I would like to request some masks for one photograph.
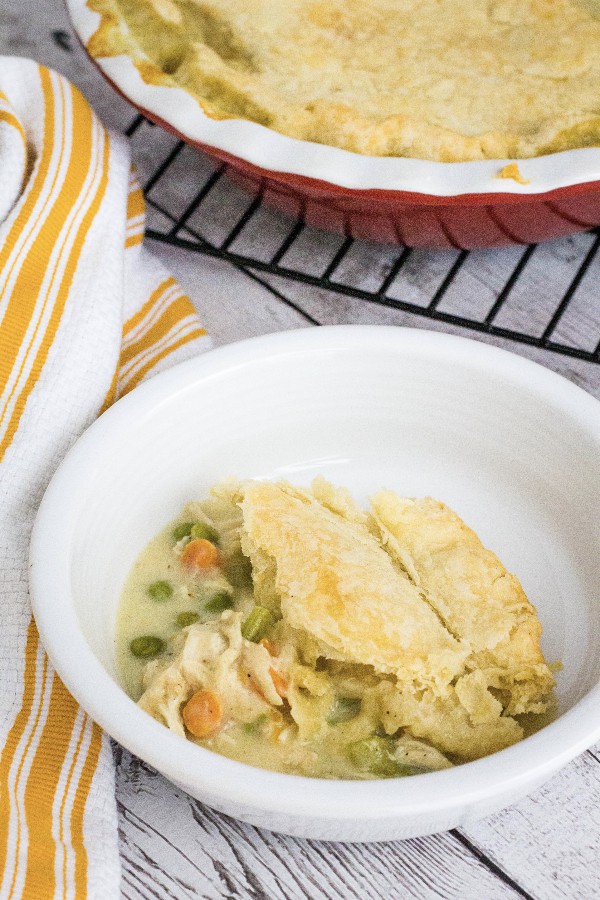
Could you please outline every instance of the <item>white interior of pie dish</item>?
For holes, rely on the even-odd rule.
[[[511,160],[491,160],[460,163],[443,163],[406,158],[365,156],[337,148],[290,138],[256,123],[240,119],[215,120],[204,114],[198,102],[183,89],[146,84],[128,56],[98,58],[94,60],[106,75],[137,107],[161,119],[188,141],[201,143],[226,152],[268,171],[294,174],[352,189],[375,189],[413,192],[443,197],[477,193],[535,195],[578,184],[584,184],[600,180],[600,148],[577,149],[519,161],[520,172],[528,184],[519,184],[514,179],[498,179],[499,170]],[[100,15],[87,7],[86,0],[66,0],[73,25],[84,47],[99,26]]]
[[[41,637],[59,674],[78,701],[107,732],[198,799],[256,825],[313,838],[364,840],[407,837],[449,828],[495,810],[523,795],[600,737],[600,403],[561,377],[505,351],[453,336],[389,327],[348,326],[294,331],[250,340],[212,351],[152,379],[109,409],[79,440],[53,478],[37,516],[31,547],[32,602]],[[549,661],[561,660],[565,669],[558,675],[559,718],[535,735],[493,756],[451,770],[390,781],[318,781],[260,770],[220,757],[175,735],[138,708],[119,686],[115,664],[115,616],[123,581],[139,550],[191,499],[202,499],[210,485],[228,475],[280,478],[306,484],[317,472],[354,490],[361,501],[384,485],[408,496],[432,495],[452,505],[521,580],[544,625],[543,648]]]

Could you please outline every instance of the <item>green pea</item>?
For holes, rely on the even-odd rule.
[[[199,621],[199,615],[192,611],[184,611],[177,615],[176,619],[176,623],[178,627],[183,628],[193,624]]]
[[[260,736],[262,733],[268,721],[268,714],[265,713],[260,715],[253,721],[242,725],[242,728],[245,733],[251,736]]]
[[[165,641],[158,637],[153,635],[144,635],[133,639],[130,643],[130,651],[136,658],[149,659],[154,658],[163,652],[165,648]]]
[[[190,534],[193,539],[205,539],[210,541],[215,544],[219,544],[219,532],[207,523],[200,522],[193,525]]]
[[[223,591],[216,594],[205,603],[204,608],[206,612],[213,614],[221,613],[225,610],[232,608],[234,604],[233,598],[228,592]]]
[[[168,581],[160,580],[149,585],[147,589],[148,594],[155,602],[163,602],[171,598],[173,594],[173,587]]]
[[[274,619],[272,613],[264,607],[256,605],[251,611],[241,626],[241,634],[246,640],[257,643],[263,638],[274,623]]]
[[[175,527],[172,533],[172,537],[175,542],[178,542],[184,538],[190,536],[192,529],[196,523],[192,522],[186,522],[180,524]]]
[[[233,587],[247,590],[252,588],[252,567],[249,559],[240,555],[224,559],[224,574]]]
[[[334,702],[326,718],[327,723],[331,725],[337,725],[353,719],[358,716],[361,710],[362,703],[360,699],[347,697],[338,697]]]
[[[397,777],[409,774],[407,767],[403,766],[396,761],[392,754],[394,743],[390,739],[375,735],[355,742],[347,746],[348,757],[361,772],[368,772],[381,777]]]

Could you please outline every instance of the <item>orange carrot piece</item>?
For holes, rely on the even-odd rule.
[[[221,562],[221,557],[218,549],[213,543],[205,539],[197,539],[189,542],[184,549],[181,559],[183,565],[190,570],[203,570],[213,568],[219,566]]]
[[[222,706],[219,698],[214,692],[207,690],[200,690],[193,694],[182,709],[182,716],[185,726],[190,733],[199,738],[204,738],[214,733],[220,727],[223,715]]]
[[[278,695],[283,698],[287,697],[289,683],[286,677],[272,667],[268,670]]]

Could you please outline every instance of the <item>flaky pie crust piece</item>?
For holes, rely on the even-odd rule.
[[[523,737],[523,728],[513,715],[545,712],[554,682],[540,647],[541,625],[519,582],[451,509],[433,499],[408,500],[385,490],[374,496],[370,515],[357,508],[348,494],[317,478],[311,490],[298,489],[286,483],[246,482],[239,487],[238,497],[243,514],[242,545],[260,579],[272,579],[271,593],[279,598],[282,614],[290,626],[314,639],[323,657],[366,666],[384,678],[381,687],[381,716],[390,733],[406,727],[413,736],[425,739],[444,752],[471,760],[515,743]]]
[[[246,488],[242,505],[247,548],[253,553],[251,544],[276,561],[276,587],[284,617],[292,627],[306,631],[326,647],[331,657],[372,666],[378,671],[395,675],[399,681],[420,686],[444,686],[463,669],[465,651],[422,599],[417,589],[405,575],[397,570],[391,559],[366,527],[346,520],[310,497],[286,485],[266,483],[251,483]]]

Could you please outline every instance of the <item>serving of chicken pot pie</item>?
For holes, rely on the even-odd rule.
[[[600,144],[600,0],[361,0],[88,0],[89,7],[103,16],[87,47],[93,57],[129,54],[146,82],[182,87],[195,96],[207,114],[216,118],[243,118],[258,122],[286,135],[370,155],[411,157],[444,161],[526,157]]]
[[[265,768],[316,777],[358,779],[401,776],[449,767],[506,748],[546,722],[552,709],[553,677],[540,648],[541,625],[520,584],[450,508],[430,498],[414,501],[384,490],[373,496],[369,511],[360,509],[347,491],[317,477],[309,490],[285,483],[226,481],[214,487],[208,500],[187,505],[179,519],[156,537],[138,559],[125,587],[118,620],[117,649],[124,685],[142,708],[178,734],[226,756]]]

